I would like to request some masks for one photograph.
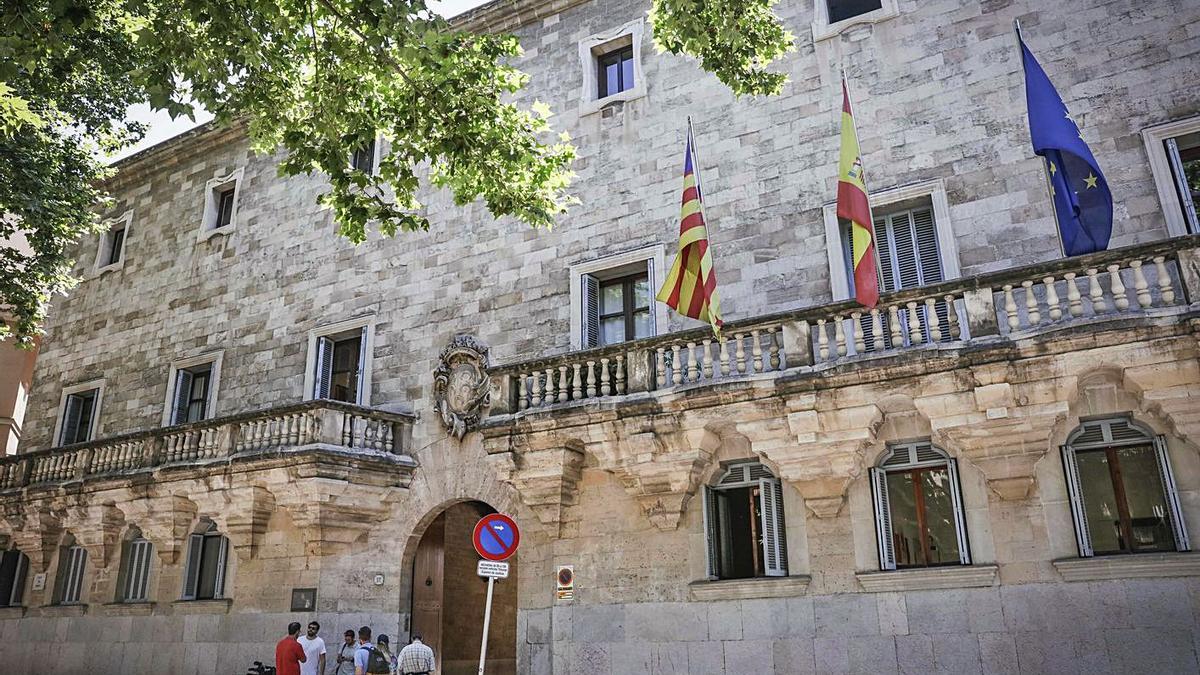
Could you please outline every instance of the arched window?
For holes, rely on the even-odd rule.
[[[728,579],[787,575],[787,559],[784,529],[783,496],[781,482],[761,463],[743,463],[730,465],[714,486],[704,486],[704,522],[707,544],[707,571],[709,579]]]
[[[1125,417],[1085,421],[1070,435],[1061,450],[1080,555],[1152,552],[1190,549],[1164,439]]]
[[[117,601],[129,603],[146,602],[148,598],[150,567],[153,549],[151,542],[144,538],[139,530],[131,530],[127,535],[122,545],[122,556],[117,588]]]
[[[53,595],[53,604],[67,605],[80,603],[84,573],[87,561],[87,551],[75,541],[74,536],[69,536],[60,548],[58,565]]]
[[[25,581],[29,564],[29,557],[14,547],[0,555],[0,607],[18,606],[22,604]]]
[[[944,565],[971,564],[959,483],[956,461],[927,441],[891,445],[877,466],[870,469],[876,519],[880,563],[883,570]]]
[[[216,525],[209,521],[203,521],[199,531],[189,536],[187,558],[184,576],[183,600],[204,600],[224,597],[224,587],[228,542],[227,538],[217,531]]]

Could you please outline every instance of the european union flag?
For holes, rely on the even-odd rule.
[[[1096,160],[1084,140],[1074,119],[1042,68],[1022,40],[1018,37],[1022,51],[1030,131],[1034,152],[1045,159],[1050,178],[1051,191],[1065,254],[1073,256],[1107,249],[1112,230],[1113,210],[1112,194]]]

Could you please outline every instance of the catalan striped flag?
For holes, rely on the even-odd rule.
[[[848,220],[851,225],[851,246],[855,296],[856,301],[868,308],[876,307],[879,298],[876,256],[871,213],[864,172],[847,84],[844,75],[842,80],[843,102],[841,132],[841,143],[836,213],[838,218]]]
[[[694,160],[693,138],[691,124],[689,119],[685,165],[678,253],[663,285],[656,297],[680,314],[709,323],[718,337],[722,324],[716,278],[702,207],[702,196]]]

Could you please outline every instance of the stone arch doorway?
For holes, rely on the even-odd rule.
[[[471,542],[472,530],[478,519],[497,510],[479,500],[454,503],[434,516],[421,535],[408,571],[411,575],[411,607],[410,634],[418,634],[434,649],[439,675],[473,675],[477,672],[487,583],[476,574],[477,555]],[[515,555],[510,561],[510,578],[497,582],[494,590],[485,674],[490,675],[516,675],[517,568]]]

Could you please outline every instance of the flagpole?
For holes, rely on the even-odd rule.
[[[1045,157],[1041,157],[1044,181],[1047,195],[1050,199],[1055,224],[1056,236],[1060,251],[1060,256],[1066,258],[1062,235],[1061,225],[1058,220],[1057,209],[1054,199],[1053,189],[1047,165],[1048,161]],[[1028,83],[1024,81],[1025,75],[1023,37],[1019,20],[1014,18],[1013,22],[1015,34],[1017,51],[1020,59],[1023,82],[1023,87],[1027,89]],[[1027,119],[1029,113],[1027,103]]]
[[[882,279],[881,259],[878,249],[878,240],[874,232],[874,222],[869,189],[866,184],[865,160],[862,165],[863,186],[867,199],[869,221],[866,225],[870,228],[872,244],[876,254],[874,262],[876,266],[877,279]],[[861,141],[857,129],[857,117],[854,113],[853,99],[850,92],[844,62],[841,67],[842,83],[847,101],[851,111],[850,115],[855,141],[859,148],[859,160],[862,154]],[[853,276],[854,269],[850,269]],[[851,242],[853,237],[851,234]]]

